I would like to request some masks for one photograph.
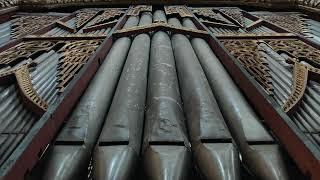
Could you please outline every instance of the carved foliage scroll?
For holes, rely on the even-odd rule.
[[[109,22],[114,19],[121,16],[121,15],[125,13],[123,10],[117,9],[110,9],[105,11],[100,15],[99,15],[93,24],[94,25],[96,25]]]
[[[182,17],[193,17],[189,10],[185,7],[187,6],[165,6],[164,8],[166,15],[177,14],[181,15],[179,16]]]
[[[294,64],[293,79],[293,84],[292,91],[290,95],[284,104],[282,108],[286,113],[290,113],[295,110],[295,108],[302,99],[303,96],[307,85],[308,77],[308,70],[306,66],[297,62],[295,63]]]
[[[273,94],[273,88],[271,78],[269,71],[268,64],[264,57],[263,57],[259,54],[257,41],[255,40],[222,40],[222,41],[225,46],[231,53],[241,64],[256,80],[266,91],[269,95]]]
[[[223,8],[219,10],[233,19],[240,25],[243,27],[245,27],[245,19],[241,10],[242,9],[236,8]]]
[[[38,30],[52,23],[56,20],[60,18],[60,16],[38,15],[40,16],[16,16],[18,17],[13,20],[13,22],[11,34],[13,39],[29,34]]]
[[[59,65],[59,75],[58,73],[59,81],[58,88],[60,89],[59,92],[63,92],[67,85],[77,72],[82,68],[84,64],[86,64],[89,59],[89,58],[95,51],[98,47],[102,41],[103,40],[82,40],[80,41],[70,41],[64,42],[66,43],[58,52],[62,54],[62,57],[60,58]]]
[[[299,40],[295,39],[291,39],[281,40],[274,39],[272,40],[264,40],[276,51],[283,51],[295,58],[302,58],[314,66],[318,68],[320,67],[320,50],[317,49]]]
[[[255,15],[257,16],[272,23],[276,25],[284,28],[292,32],[298,33],[302,33],[302,32],[304,28],[304,23],[301,19],[301,17],[297,14],[284,15],[272,14],[259,14]]]
[[[141,12],[145,11],[150,12],[152,12],[152,6],[148,5],[136,5],[138,6],[133,6],[135,7],[131,8],[127,14],[127,15],[132,16],[138,16]]]
[[[0,53],[0,64],[3,64],[8,65],[13,62],[18,60],[21,59],[21,60],[29,58],[29,57],[37,52],[43,51],[47,51],[54,46],[54,43],[49,41],[40,41],[34,42],[36,41],[32,41],[28,42],[23,42],[7,50]]]
[[[82,26],[84,24],[90,19],[98,13],[98,10],[84,9],[85,10],[81,10],[76,13],[76,28],[78,28]]]
[[[207,19],[218,22],[226,24],[230,24],[230,22],[220,15],[216,13],[211,9],[213,8],[195,8],[193,9],[193,13],[194,13],[201,17],[205,17]]]
[[[17,81],[19,86],[20,92],[24,95],[21,97],[27,98],[27,102],[34,102],[30,105],[34,106],[31,108],[36,109],[34,112],[38,112],[39,114],[37,115],[40,115],[44,113],[47,109],[48,105],[37,93],[33,87],[30,77],[29,71],[27,67],[28,66],[23,66],[20,68],[15,72]]]

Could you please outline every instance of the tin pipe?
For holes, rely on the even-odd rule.
[[[179,180],[178,179],[184,180],[189,177],[191,169],[191,156],[189,144],[187,137],[185,125],[185,121],[179,89],[178,80],[176,73],[174,58],[169,36],[165,32],[159,31],[154,34],[151,42],[150,63],[149,67],[148,82],[146,114],[144,133],[143,153],[144,155],[144,168],[146,172],[147,179]]]
[[[140,34],[135,37],[130,48],[124,68],[120,78],[118,84],[111,106],[106,118],[106,122],[100,135],[93,157],[93,171],[94,179],[99,180],[124,179],[129,179],[134,177],[134,173],[138,164],[138,159],[140,152],[143,129],[144,113],[147,84],[147,76],[149,60],[150,42],[150,38],[148,34]],[[138,26],[145,25],[152,22],[152,18],[150,13],[143,13]]]
[[[57,180],[68,179],[78,179],[82,177],[86,177],[86,170],[90,160],[90,157],[104,121],[104,117],[110,106],[116,86],[122,70],[131,42],[130,38],[119,38],[113,45],[102,64],[75,108],[65,126],[63,127],[56,140],[56,144],[52,147],[44,161],[42,176],[42,179],[53,179]],[[137,26],[138,20],[135,16],[135,18],[129,18],[125,25],[127,27]]]
[[[239,179],[239,161],[237,152],[231,142],[231,137],[225,124],[223,118],[205,75],[199,63],[196,55],[187,37],[181,34],[174,34],[172,37],[172,43],[177,69],[184,108],[186,115],[188,129],[195,161],[202,176],[206,179],[226,180],[233,179]],[[172,25],[179,27],[182,27],[179,20],[175,18],[171,18],[168,22]]]
[[[265,154],[249,145],[250,140],[261,142],[260,143],[273,141],[273,139],[261,124],[260,120],[243,96],[226,71],[205,40],[198,38],[193,38],[191,42],[199,61],[203,68],[210,85],[219,105],[219,107],[223,114],[232,136],[236,143],[241,153],[242,159],[250,171],[259,179],[263,179],[267,180],[272,179],[279,179],[277,180],[289,179],[286,170],[283,159],[282,159],[277,144],[269,145],[277,151],[274,152],[270,151],[265,153]],[[190,28],[195,28],[195,27],[190,19],[184,19],[184,25]],[[273,161],[267,158],[270,153],[276,156],[280,156],[280,157]],[[258,145],[261,147],[266,145]]]
[[[167,23],[167,19],[165,14],[164,11],[160,10],[156,10],[153,15],[153,21],[161,21]]]

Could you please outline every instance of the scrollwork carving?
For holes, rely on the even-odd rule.
[[[102,41],[103,40],[82,40],[78,41],[68,41],[64,43],[66,43],[58,52],[62,54],[62,55],[59,62],[59,71],[58,78],[59,76],[58,82],[59,82],[58,86],[60,94],[62,92],[63,92],[67,85],[77,72],[86,64],[89,59],[89,58],[95,51],[98,47]]]
[[[305,23],[304,23],[299,15],[299,14],[282,15],[276,14],[257,14],[255,15],[278,26],[285,28],[285,29],[295,33],[302,33],[303,29],[304,29]]]
[[[206,18],[211,20],[214,21],[226,24],[230,24],[230,22],[223,17],[216,13],[211,9],[213,8],[194,8],[192,9],[193,13],[194,13],[201,17],[206,17]]]
[[[0,64],[5,64],[7,65],[17,60],[21,60],[28,59],[29,57],[37,52],[43,51],[47,51],[53,47],[54,45],[54,43],[49,41],[32,41],[28,42],[23,42],[7,50],[0,53]]]
[[[95,21],[92,25],[92,26],[100,24],[109,22],[120,16],[125,13],[123,10],[117,9],[110,9],[105,11],[100,15],[99,15]]]
[[[222,40],[222,41],[224,45],[230,52],[240,63],[256,80],[266,91],[269,95],[273,95],[273,88],[270,74],[269,72],[268,63],[263,56],[261,56],[258,49],[258,45],[256,40]]]
[[[317,49],[297,39],[285,39],[287,40],[279,39],[273,39],[271,40],[265,40],[275,51],[280,52],[278,51],[283,51],[292,56],[298,59],[302,59],[308,62],[314,66],[318,68],[320,67],[320,50]]]
[[[129,16],[139,16],[140,13],[144,11],[151,12],[152,12],[152,6],[150,5],[137,5],[135,6],[129,10],[130,11],[126,14]]]
[[[223,8],[219,9],[221,12],[227,15],[237,22],[237,23],[243,27],[245,27],[245,19],[241,10],[242,9],[236,8]]]
[[[78,28],[82,26],[90,19],[98,13],[98,10],[86,9],[82,9],[84,10],[81,10],[77,12],[76,13],[76,28]]]
[[[61,17],[59,16],[40,15],[38,16],[16,16],[16,17],[13,21],[12,29],[11,34],[13,39],[18,38],[25,35],[29,34],[46,26],[58,19]]]
[[[166,15],[177,14],[181,15],[179,16],[182,17],[193,17],[191,13],[186,7],[187,6],[165,6],[164,8]]]

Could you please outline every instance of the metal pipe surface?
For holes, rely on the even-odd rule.
[[[266,180],[273,179],[288,179],[288,177],[283,160],[279,158],[274,161],[266,158],[265,155],[249,146],[248,142],[253,141],[264,143],[264,141],[268,142],[273,141],[273,139],[261,124],[259,119],[245,99],[226,71],[205,40],[198,38],[194,38],[191,40],[192,46],[207,77],[210,85],[219,105],[219,107],[223,114],[232,135],[241,153],[243,160],[249,169],[257,178]],[[190,19],[184,19],[184,24],[186,27],[195,29],[195,27]],[[280,156],[281,156],[279,150],[271,153]],[[278,145],[270,145],[274,147]]]
[[[140,34],[135,37],[133,41],[126,60],[114,97],[101,134],[93,156],[94,179],[103,180],[129,179],[134,177],[134,173],[137,165],[140,152],[143,129],[144,114],[145,106],[147,83],[147,79],[150,45],[150,37],[146,34]],[[151,14],[145,13],[141,16],[149,16],[151,17],[142,17],[138,25],[145,25],[152,21]]]
[[[76,179],[86,176],[86,170],[90,160],[91,153],[100,133],[101,127],[103,124],[105,115],[109,108],[112,101],[113,95],[125,61],[130,45],[131,40],[128,38],[119,38],[113,45],[105,59],[86,90],[66,124],[62,129],[57,138],[56,143],[49,152],[44,164],[42,179],[53,179],[57,180]],[[130,18],[124,26],[129,27],[136,26],[138,23],[137,18]]]
[[[187,179],[191,168],[190,159],[191,157],[189,143],[187,137],[185,125],[185,121],[180,94],[173,53],[170,39],[167,33],[161,31],[154,33],[151,44],[150,61],[148,79],[147,104],[146,109],[146,116],[144,134],[144,146],[143,150],[144,156],[144,165],[148,179],[161,179],[170,180]]]
[[[186,115],[192,149],[197,166],[203,178],[220,180],[239,179],[239,162],[236,151],[231,141],[231,137],[225,124],[223,118],[216,101],[212,93],[211,89],[195,53],[187,37],[181,34],[174,34],[172,37],[172,43],[177,69],[184,108]],[[177,18],[171,18],[168,22],[172,25],[179,27],[182,26]]]

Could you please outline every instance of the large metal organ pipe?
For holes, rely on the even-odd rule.
[[[135,37],[130,48],[115,94],[99,139],[93,156],[94,178],[98,180],[125,179],[129,179],[133,176],[138,163],[140,152],[143,127],[145,104],[147,85],[147,79],[150,45],[150,38],[148,34],[140,34]],[[150,13],[143,13],[138,26],[150,24],[152,23],[152,17]]]
[[[228,180],[240,178],[239,171],[239,163],[238,154],[234,146],[231,141],[231,137],[225,124],[217,103],[214,97],[208,82],[189,40],[185,35],[179,34],[174,34],[172,37],[172,43],[177,69],[184,108],[186,116],[190,139],[192,146],[192,150],[197,167],[204,179]],[[170,18],[168,22],[172,25],[179,27],[182,26],[179,20],[175,18]]]
[[[280,153],[278,145],[274,143],[272,138],[260,123],[258,117],[254,112],[228,74],[205,40],[198,38],[193,38],[191,41],[193,48],[206,75],[210,85],[225,119],[233,138],[235,141],[240,151],[243,161],[248,168],[257,178],[266,180],[271,179],[288,179],[288,177],[283,160]],[[184,19],[183,23],[185,27],[196,29],[196,27],[190,19]],[[268,152],[260,150],[266,147],[274,149]],[[255,142],[255,146],[249,146],[250,141]],[[268,146],[265,142],[270,143]],[[269,158],[273,156],[277,158]],[[257,146],[261,146],[255,149]]]
[[[111,103],[113,95],[125,61],[131,42],[130,38],[121,38],[114,43],[102,65],[101,66],[74,110],[59,134],[56,140],[55,144],[49,152],[45,160],[42,179],[50,180],[48,179],[60,180],[75,179],[82,178],[87,175],[87,171],[86,171],[96,140],[99,136],[102,124],[103,124],[105,115]],[[130,17],[124,26],[124,28],[132,27],[137,25],[139,20],[137,17]]]
[[[185,121],[179,88],[178,80],[176,72],[174,57],[170,38],[166,32],[159,31],[154,33],[151,43],[150,60],[148,79],[148,84],[146,110],[143,149],[142,147],[144,169],[147,179],[168,180],[181,180],[188,179],[191,171],[191,153],[185,125]],[[166,18],[164,12],[159,10],[154,13],[154,22],[166,22]]]

